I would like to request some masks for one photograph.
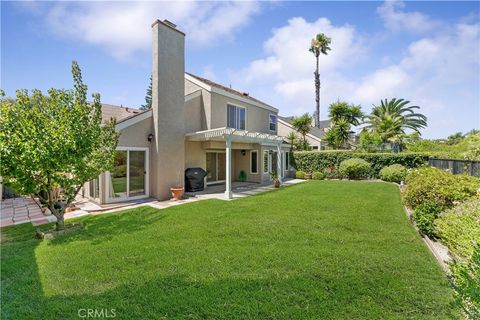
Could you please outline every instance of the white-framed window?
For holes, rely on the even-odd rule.
[[[246,109],[242,107],[234,106],[236,105],[227,104],[227,127],[232,128],[243,130],[247,129],[246,128]]]
[[[288,171],[290,168],[290,155],[289,151],[285,151],[284,154],[284,171]]]
[[[269,114],[269,127],[270,131],[276,131],[277,127],[277,116],[274,114]]]
[[[258,172],[258,154],[257,150],[251,150],[250,153],[250,173],[253,174],[257,174]]]
[[[270,172],[269,167],[269,152],[270,151],[266,150],[264,152],[264,173],[268,174]]]

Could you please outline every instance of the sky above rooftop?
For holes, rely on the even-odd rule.
[[[321,118],[326,120],[328,105],[338,99],[358,104],[367,112],[382,99],[395,97],[409,100],[429,117],[429,125],[422,135],[429,138],[444,137],[454,132],[480,128],[480,2],[400,2],[278,2],[1,2],[1,87],[11,97],[17,89],[71,88],[72,84],[70,69],[72,60],[77,60],[82,68],[84,80],[91,92],[100,92],[102,102],[138,108],[143,102],[151,71],[151,24],[156,18],[172,20],[186,35],[186,71],[245,92],[278,108],[283,116],[312,113],[315,107],[313,74],[315,59],[308,49],[312,37],[320,31],[332,38],[331,53],[320,58],[321,90]]]

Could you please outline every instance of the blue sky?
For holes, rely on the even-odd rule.
[[[382,98],[402,97],[420,106],[429,119],[429,127],[423,132],[425,137],[444,137],[454,132],[480,128],[480,2],[360,2],[207,2],[5,2],[1,2],[1,87],[11,96],[20,88],[46,90],[51,87],[71,88],[70,61],[77,60],[91,92],[101,92],[102,102],[139,108],[143,102],[151,70],[151,47],[150,24],[156,18],[173,20],[186,34],[186,70],[250,94],[280,109],[281,115],[296,115],[314,111],[313,56],[307,51],[311,37],[322,31],[332,38],[332,52],[321,58],[321,118],[326,119],[328,105],[338,99],[361,105],[366,113]]]

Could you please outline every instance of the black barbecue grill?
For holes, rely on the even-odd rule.
[[[204,169],[200,168],[189,168],[185,170],[185,188],[187,192],[193,192],[200,191],[204,190],[204,179],[207,175],[207,173]]]

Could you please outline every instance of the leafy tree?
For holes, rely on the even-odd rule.
[[[394,144],[394,146],[400,146],[403,137],[408,129],[412,130],[419,133],[421,129],[427,127],[427,117],[422,114],[415,112],[415,109],[419,109],[419,106],[407,106],[410,102],[403,99],[392,98],[390,101],[386,99],[381,101],[381,104],[373,107],[371,114],[365,119],[366,129],[376,132],[381,136],[383,142],[387,143],[388,142]]]
[[[383,143],[381,138],[380,135],[375,132],[372,132],[367,130],[363,130],[361,131],[359,139],[360,139],[360,143],[359,148],[365,151],[369,152],[373,152],[377,151],[381,149]]]
[[[459,143],[464,137],[462,133],[463,132],[457,132],[447,137],[447,144],[449,144],[451,145]]]
[[[312,119],[307,112],[305,114],[299,117],[294,117],[292,121],[292,125],[294,128],[302,137],[300,149],[302,150],[306,150],[310,147],[306,139],[306,135],[310,132],[310,128],[312,120]]]
[[[364,116],[360,105],[353,105],[342,101],[338,101],[329,105],[329,116],[333,124],[325,136],[325,140],[329,146],[335,149],[346,147],[351,137],[352,132],[351,130],[351,126],[359,125],[361,120]]]
[[[82,81],[81,70],[74,60],[72,66],[74,89],[67,90],[52,89],[48,90],[48,95],[43,95],[41,91],[33,90],[30,96],[27,90],[17,90],[15,99],[4,98],[4,93],[0,101],[0,160],[2,164],[0,173],[6,183],[12,186],[22,194],[37,194],[57,219],[57,230],[64,229],[64,205],[60,205],[62,200],[68,205],[72,203],[79,190],[86,182],[95,178],[102,172],[110,169],[113,164],[118,135],[115,131],[115,123],[113,119],[102,125],[102,114],[99,94],[93,94],[93,102],[87,102],[87,87]]]
[[[152,76],[150,76],[150,83],[146,93],[145,100],[145,104],[143,104],[139,109],[145,111],[151,109],[152,105]]]
[[[311,45],[309,51],[313,53],[316,59],[316,68],[314,74],[316,94],[316,110],[314,114],[315,118],[315,124],[317,128],[320,128],[320,85],[319,62],[319,58],[320,54],[327,55],[331,48],[330,49],[331,38],[327,37],[324,33],[319,33],[311,40]]]

